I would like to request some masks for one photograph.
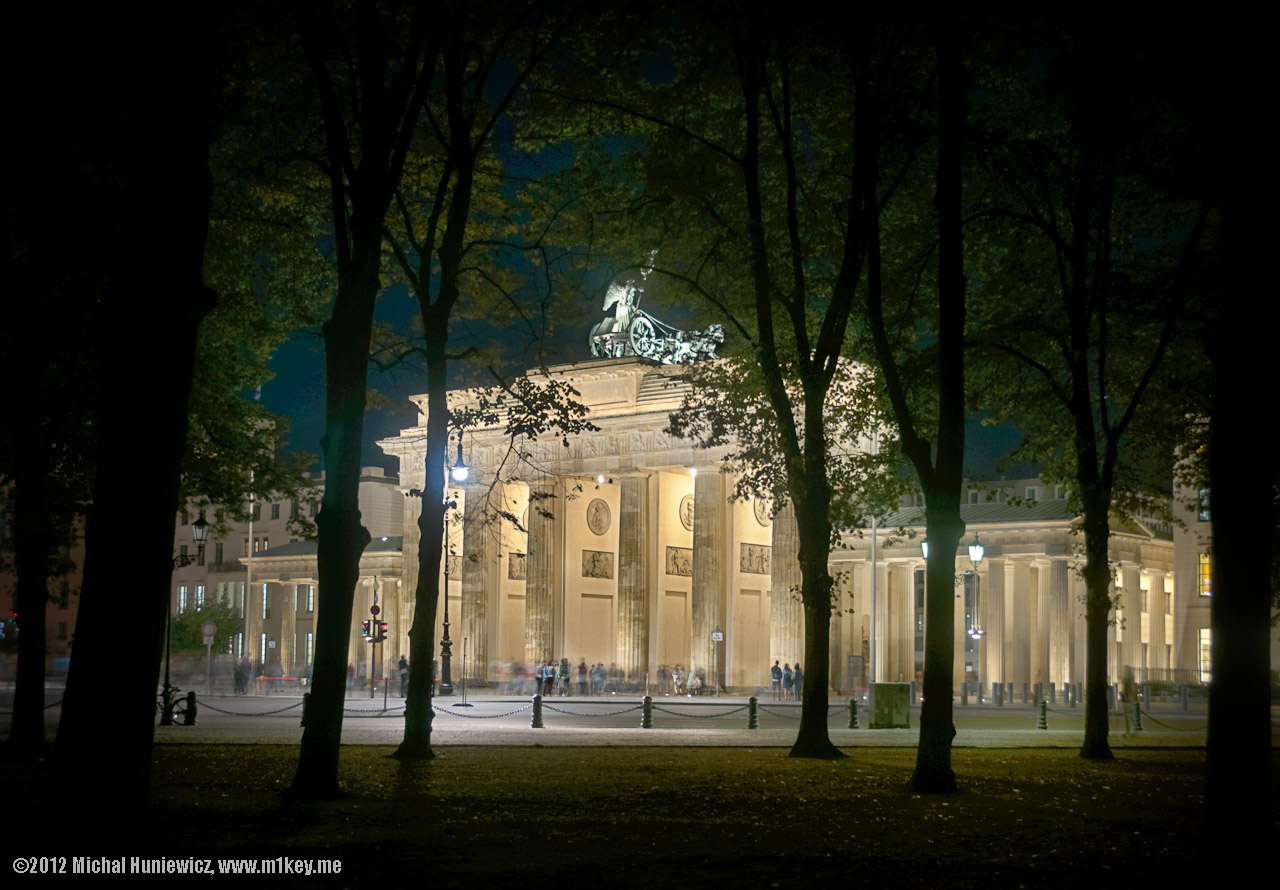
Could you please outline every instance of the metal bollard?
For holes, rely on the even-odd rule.
[[[753,696],[749,698],[748,707],[748,716],[747,729],[759,729],[758,712],[758,702],[757,697]]]
[[[647,695],[643,699],[643,706],[642,713],[641,728],[645,729],[649,729],[653,728],[652,713],[652,697]]]
[[[1039,703],[1037,726],[1037,730],[1047,730],[1047,701],[1042,699]]]
[[[543,705],[543,700],[541,694],[535,694],[533,697],[533,711],[531,723],[531,728],[537,729],[544,728],[542,711]]]
[[[849,699],[849,718],[848,729],[855,729],[859,728],[857,712],[858,708],[858,703],[856,697]]]
[[[189,691],[186,697],[186,705],[183,725],[188,726],[192,726],[196,725],[196,719],[198,710],[195,691]]]
[[[968,706],[968,681],[962,681],[961,686],[961,706]]]
[[[1134,722],[1133,731],[1143,731],[1143,728],[1141,718],[1141,703],[1138,701],[1134,701]]]

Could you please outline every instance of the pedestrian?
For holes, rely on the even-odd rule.
[[[347,680],[346,687],[348,691],[352,690],[355,678],[355,667],[350,661],[347,668]]]
[[[796,700],[802,700],[803,692],[803,672],[799,663],[797,663],[793,670],[794,693]]]
[[[777,659],[770,670],[771,682],[771,690],[773,699],[777,700],[781,698],[781,694],[782,670]]]
[[[782,677],[782,691],[784,700],[790,700],[792,696],[794,681],[794,675],[789,663],[785,663],[783,668]]]
[[[576,670],[578,687],[580,696],[586,696],[587,692],[588,675],[588,671],[584,658],[580,663]]]
[[[400,675],[400,692],[402,699],[407,698],[407,690],[409,678],[409,663],[404,655],[401,654],[398,664]]]

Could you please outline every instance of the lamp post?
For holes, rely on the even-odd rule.
[[[450,511],[456,509],[457,504],[456,499],[450,496],[445,499],[444,528],[444,608],[443,629],[441,643],[441,672],[439,696],[452,695],[454,691],[451,676],[451,658],[452,642],[450,636],[449,603],[450,547],[449,525],[450,521]],[[459,432],[457,458],[449,473],[454,482],[463,483],[469,476],[469,469],[463,460],[461,436]]]
[[[175,687],[171,685],[171,634],[172,608],[166,607],[165,647],[165,676],[162,691],[163,708],[160,721],[161,725],[172,725]],[[183,553],[173,557],[173,568],[188,566],[200,560],[204,552],[209,526],[202,509],[199,516],[192,526],[194,537],[197,544],[197,555]]]
[[[438,696],[453,695],[453,686],[451,678],[451,656],[452,642],[450,636],[449,603],[450,549],[449,523],[450,519],[450,511],[456,508],[456,501],[450,497],[444,500],[444,584],[443,595],[444,605],[443,628],[441,643],[441,674]]]

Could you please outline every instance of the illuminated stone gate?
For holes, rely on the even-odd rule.
[[[725,449],[699,449],[665,432],[671,412],[677,409],[689,385],[676,378],[683,369],[634,355],[553,366],[545,374],[573,385],[597,430],[563,440],[552,437],[517,444],[528,456],[518,461],[502,426],[465,430],[461,452],[472,473],[465,484],[449,483],[458,508],[450,525],[449,607],[456,675],[494,681],[505,664],[568,659],[572,665],[616,664],[631,681],[656,680],[659,666],[702,672],[707,683],[745,689],[768,684],[772,660],[795,661],[803,655],[802,611],[790,588],[799,581],[794,523],[786,512],[774,519],[763,501],[731,501],[732,481],[721,468]],[[400,460],[400,484],[405,491],[424,486],[426,397],[421,395],[419,425],[378,444]],[[404,592],[416,590],[419,498],[405,498]],[[451,408],[475,402],[475,392],[450,393]],[[464,637],[469,649],[465,667],[460,660]],[[520,517],[522,528],[497,513]],[[718,627],[724,640],[712,641]]]

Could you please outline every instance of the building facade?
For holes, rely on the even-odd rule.
[[[733,690],[768,686],[770,665],[803,658],[804,615],[798,597],[797,532],[789,508],[774,515],[768,503],[730,499],[734,481],[722,466],[726,449],[699,449],[665,431],[686,390],[678,367],[628,356],[557,366],[542,373],[572,384],[598,430],[562,440],[509,443],[501,424],[464,431],[461,452],[472,476],[446,493],[456,505],[450,527],[448,592],[455,656],[464,637],[471,653],[464,671],[476,681],[493,681],[510,665],[558,661],[614,664],[636,682],[676,666]],[[962,515],[968,530],[957,558],[955,683],[1063,686],[1085,681],[1082,546],[1065,492],[1030,479],[971,485]],[[839,596],[830,639],[832,686],[842,691],[877,680],[919,679],[923,664],[924,592],[923,507],[906,505],[877,529],[848,530],[830,556]],[[1116,522],[1110,544],[1118,609],[1108,635],[1108,662],[1112,679],[1206,681],[1201,651],[1208,606],[1175,583],[1181,569],[1174,531],[1167,523]],[[401,488],[423,487],[426,423],[424,395],[418,425],[378,444],[400,462]],[[403,590],[416,586],[418,499],[405,499]],[[966,547],[977,535],[985,547],[985,557],[971,572]],[[475,393],[451,392],[451,408],[474,403]]]
[[[237,625],[232,650],[236,659],[247,657],[262,672],[277,662],[286,676],[306,676],[313,661],[317,591],[316,542],[301,540],[289,528],[289,520],[303,510],[314,516],[314,508],[303,502],[269,498],[253,505],[250,522],[233,523],[225,536],[210,535],[202,558],[173,571],[171,610],[175,616],[216,603],[230,605]],[[361,472],[359,505],[363,522],[374,538],[361,560],[360,589],[371,603],[374,592],[398,601],[398,587],[402,497],[396,477],[387,475],[380,467],[366,467]],[[186,510],[176,518],[175,545],[179,554],[198,555],[191,523],[194,514]],[[353,649],[364,644],[357,628],[353,635]],[[325,481],[322,473],[313,481],[322,490]]]

